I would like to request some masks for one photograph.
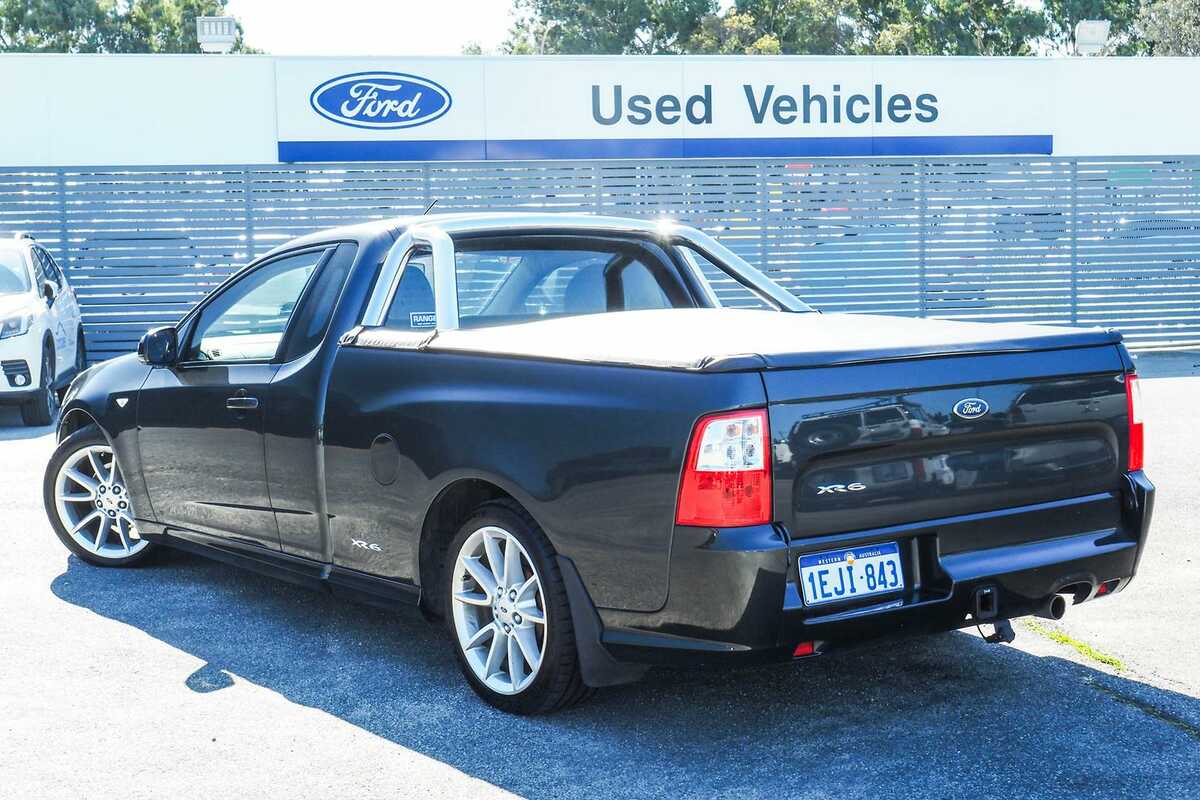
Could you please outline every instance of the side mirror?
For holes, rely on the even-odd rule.
[[[156,366],[167,366],[176,362],[178,355],[178,345],[176,328],[170,326],[164,326],[149,330],[141,339],[138,346],[138,357],[144,363]]]
[[[55,284],[48,280],[43,282],[42,289],[42,295],[48,304],[53,304],[57,295],[57,290]]]

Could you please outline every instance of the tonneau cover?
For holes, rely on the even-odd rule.
[[[709,371],[802,368],[970,353],[1022,352],[1113,344],[1120,341],[1120,333],[1105,329],[963,322],[873,315],[796,313],[737,309],[670,309],[666,310],[615,312],[555,318],[516,324],[419,334],[373,329],[360,332],[355,343],[361,346],[427,350],[641,367]]]

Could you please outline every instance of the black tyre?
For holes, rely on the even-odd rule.
[[[55,366],[53,348],[46,344],[43,350],[39,387],[33,398],[21,405],[22,420],[26,426],[48,426],[58,419],[59,404],[58,395],[53,389]]]
[[[134,515],[124,478],[108,439],[94,426],[88,426],[74,433],[58,445],[47,466],[43,483],[44,506],[54,532],[71,553],[90,564],[115,567],[132,566],[142,561],[152,549],[152,543],[137,537]]]
[[[448,548],[442,591],[446,601],[446,622],[460,667],[471,688],[486,702],[506,712],[521,714],[545,713],[573,705],[589,697],[593,691],[582,682],[567,592],[549,540],[534,520],[519,505],[508,501],[493,501],[480,506],[458,532]]]

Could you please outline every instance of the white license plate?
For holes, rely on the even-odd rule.
[[[901,567],[898,545],[894,542],[802,556],[800,560],[800,576],[805,605],[815,605],[895,591],[904,588],[904,579]]]

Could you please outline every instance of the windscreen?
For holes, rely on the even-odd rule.
[[[13,294],[26,292],[31,289],[29,274],[22,255],[20,251],[13,249],[0,249],[0,294]]]

